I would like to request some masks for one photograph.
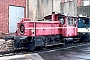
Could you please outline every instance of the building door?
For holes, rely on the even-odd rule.
[[[17,23],[21,20],[19,19],[24,18],[24,7],[11,6],[9,6],[9,33],[15,33],[15,32],[17,28]]]

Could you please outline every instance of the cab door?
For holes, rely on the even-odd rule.
[[[65,34],[66,21],[66,17],[64,16],[59,16],[58,19],[60,23],[59,26],[59,34],[62,34],[63,37]]]

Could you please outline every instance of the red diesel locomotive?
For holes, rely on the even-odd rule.
[[[53,45],[59,44],[63,42],[75,41],[73,40],[75,39],[72,39],[78,35],[77,30],[78,26],[77,28],[78,25],[77,18],[78,17],[66,16],[62,14],[55,14],[53,11],[52,15],[49,15],[44,17],[43,21],[32,21],[28,18],[23,18],[17,25],[16,36],[13,37],[14,42],[14,46],[18,48],[21,47],[25,47],[32,51],[33,50],[37,47],[41,47]]]

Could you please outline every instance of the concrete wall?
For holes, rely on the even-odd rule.
[[[60,4],[61,0],[53,0],[53,11],[60,13],[61,11],[61,9]]]
[[[66,13],[72,16],[77,15],[77,0],[75,0],[73,1],[65,2],[60,4],[61,8],[61,13]]]
[[[52,11],[52,0],[28,0],[26,1],[30,3],[27,3],[27,11],[26,16],[30,18],[32,19],[30,20],[34,20],[41,19],[46,15],[50,14]],[[28,7],[28,5],[29,5],[29,6]]]
[[[52,13],[52,11],[60,12],[60,1],[62,0],[27,0],[27,6],[26,4],[27,8],[27,11],[26,16],[30,18],[31,18],[31,20],[43,19],[43,17]]]
[[[37,12],[37,0],[26,0],[26,17],[30,18],[31,20],[35,20]]]
[[[37,5],[38,9],[38,18],[42,18],[41,19],[45,16],[52,13],[52,8],[53,4],[52,6],[52,0],[40,0],[36,1],[38,2],[38,7]]]
[[[77,0],[70,1],[61,3],[61,0],[28,0],[29,3],[27,3],[27,6],[29,4],[28,9],[26,10],[28,10],[27,17],[31,18],[31,20],[43,19],[43,17],[52,13],[52,11],[54,11],[60,13],[68,13],[68,14],[73,16],[76,15],[77,15]]]

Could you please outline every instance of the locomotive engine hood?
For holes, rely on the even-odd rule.
[[[28,18],[22,18],[20,22],[17,23],[17,27],[16,34],[17,36],[24,35],[25,35],[25,30],[26,32],[25,28],[28,28],[27,25],[29,23],[24,21],[30,21],[30,19]]]

